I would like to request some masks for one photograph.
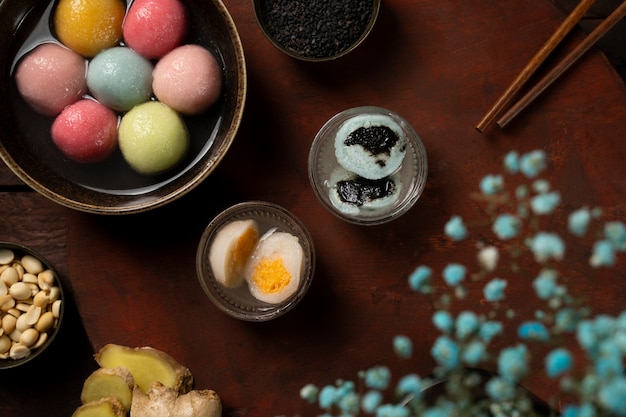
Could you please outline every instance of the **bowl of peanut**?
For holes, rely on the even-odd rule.
[[[63,316],[64,306],[63,290],[58,275],[50,263],[35,251],[22,245],[8,242],[0,242],[0,369],[12,368],[23,364],[32,360],[41,354],[52,342],[59,330]]]

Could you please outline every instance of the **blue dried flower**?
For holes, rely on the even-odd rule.
[[[309,403],[314,403],[316,402],[319,391],[318,387],[313,384],[306,384],[300,391],[300,397]]]
[[[437,329],[445,333],[451,332],[454,324],[452,317],[448,311],[442,310],[438,310],[433,314],[432,319],[433,323]]]
[[[410,417],[410,410],[407,408],[400,405],[388,404],[384,404],[377,409],[375,416],[378,417]]]
[[[355,392],[355,386],[354,382],[350,381],[341,381],[341,380],[336,383],[337,387],[337,396],[340,397],[350,394]]]
[[[478,330],[480,323],[478,316],[474,312],[470,311],[462,311],[457,317],[455,325],[456,329],[456,338],[459,340],[463,340],[467,338],[471,335]]]
[[[486,342],[490,342],[494,337],[502,333],[503,329],[503,326],[501,322],[493,321],[486,321],[481,324],[479,331],[479,335],[482,340]]]
[[[456,342],[446,336],[439,336],[435,342],[431,350],[431,354],[440,366],[446,369],[452,369],[458,366],[459,362],[459,348]]]
[[[325,409],[330,409],[335,403],[337,399],[337,388],[332,385],[326,385],[319,391],[318,403],[320,408]]]
[[[412,357],[413,347],[411,339],[406,336],[402,335],[396,335],[393,340],[393,348],[395,353],[399,358],[406,359]]]
[[[500,402],[504,401],[508,401],[514,398],[516,391],[516,387],[513,382],[508,380],[501,377],[494,377],[490,378],[485,387],[487,393],[492,400]]]
[[[545,341],[549,339],[550,335],[549,331],[544,324],[536,321],[529,321],[522,323],[518,329],[518,334],[521,339],[528,340]]]
[[[576,330],[576,334],[577,340],[580,346],[585,350],[592,356],[593,356],[598,347],[598,339],[593,322],[590,320],[584,320],[579,322]]]
[[[546,156],[545,152],[541,150],[537,150],[524,154],[520,158],[520,170],[525,177],[529,178],[533,178],[540,174],[547,166]]]
[[[595,242],[592,250],[592,254],[589,260],[589,263],[592,267],[597,268],[604,266],[612,266],[615,264],[616,260],[615,248],[611,241],[607,240],[601,240]]]
[[[430,282],[432,275],[432,271],[430,267],[424,266],[418,266],[411,274],[409,277],[409,286],[413,291],[418,292],[427,292],[430,287]]]
[[[486,300],[492,302],[501,301],[504,297],[504,291],[507,285],[507,281],[499,278],[495,278],[488,283],[484,288],[483,293]]]
[[[576,327],[581,317],[579,312],[572,308],[564,308],[556,312],[555,319],[555,328],[557,331],[572,332],[576,330]]]
[[[530,205],[533,212],[538,215],[544,215],[552,213],[561,202],[560,192],[553,192],[540,194],[532,198],[530,202]]]
[[[418,375],[414,374],[408,374],[401,378],[398,382],[396,390],[396,394],[401,397],[407,396],[411,396],[413,401],[417,400],[421,398],[422,388],[422,383],[421,379]]]
[[[445,235],[454,240],[457,241],[463,240],[468,234],[467,229],[463,222],[462,217],[455,215],[450,218],[444,227],[444,231]]]
[[[570,370],[573,364],[573,358],[569,351],[563,348],[558,348],[553,350],[546,356],[545,361],[546,374],[552,378],[562,375]]]
[[[500,240],[507,240],[515,237],[519,234],[521,227],[521,221],[517,216],[509,214],[502,214],[497,216],[492,226],[492,230]]]
[[[604,234],[605,238],[609,240],[613,245],[616,251],[622,252],[626,251],[626,225],[622,222],[616,221],[606,223],[604,227]]]
[[[622,417],[626,417],[626,377],[620,376],[611,379],[601,387],[598,394],[599,402],[606,410],[613,413],[617,416]]]
[[[568,230],[573,234],[577,236],[583,236],[587,231],[591,218],[591,212],[586,208],[581,208],[571,213],[568,217]]]
[[[545,232],[538,232],[529,242],[529,246],[534,255],[536,262],[542,263],[550,259],[559,260],[563,258],[565,250],[565,245],[561,238],[557,234]]]
[[[595,368],[598,375],[602,378],[607,378],[624,373],[624,369],[621,348],[611,339],[606,339],[600,343],[598,350],[598,355],[595,361]]]
[[[486,352],[486,348],[485,343],[479,340],[473,340],[464,347],[462,354],[463,361],[470,366],[475,366],[479,364],[485,357]]]
[[[535,192],[541,194],[546,193],[551,190],[550,189],[550,184],[547,180],[543,179],[537,179],[539,180],[535,180],[532,184],[532,188]]]
[[[446,283],[450,286],[456,286],[460,284],[460,282],[464,280],[466,272],[466,268],[463,265],[455,263],[450,263],[444,268],[443,272],[443,276]]]
[[[378,391],[374,390],[370,390],[364,394],[361,400],[361,407],[363,411],[369,414],[373,414],[377,408],[381,405],[383,398],[382,393]]]
[[[338,408],[345,414],[354,415],[358,414],[360,407],[360,399],[359,395],[353,392],[351,392],[341,396],[338,400],[337,403]]]
[[[374,389],[378,389],[382,390],[387,389],[391,378],[391,373],[389,369],[385,366],[376,366],[367,370],[365,374],[365,383],[366,387]]]
[[[533,287],[537,296],[541,299],[547,300],[551,298],[557,294],[557,273],[552,269],[542,269],[538,275],[533,282]]]
[[[597,417],[597,412],[595,408],[592,404],[584,403],[580,405],[573,405],[571,404],[567,405],[563,408],[562,417]]]
[[[514,174],[518,172],[520,167],[519,160],[519,153],[515,151],[510,151],[505,155],[503,163],[505,171],[511,174]]]
[[[480,183],[480,189],[483,194],[488,195],[492,195],[496,194],[500,192],[504,189],[504,181],[502,175],[487,175],[483,177]]]
[[[519,381],[528,373],[528,351],[525,345],[521,344],[503,349],[498,356],[498,371],[501,377],[513,382]]]

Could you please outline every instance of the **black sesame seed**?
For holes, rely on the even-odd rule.
[[[314,58],[324,58],[336,55],[346,50],[359,40],[366,30],[373,13],[373,0],[263,0],[261,4],[261,18],[268,33],[276,43],[285,49],[303,57]]]

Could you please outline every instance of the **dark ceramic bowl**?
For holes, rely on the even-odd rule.
[[[14,368],[32,361],[43,353],[53,342],[62,324],[64,313],[64,305],[65,301],[62,284],[57,273],[51,264],[37,252],[29,248],[19,244],[7,242],[0,242],[0,269],[2,270],[16,261],[20,261],[26,254],[40,260],[44,269],[51,271],[54,277],[54,283],[55,291],[58,295],[59,304],[55,308],[55,312],[56,318],[54,324],[49,330],[40,332],[41,339],[34,345],[28,348],[30,353],[26,357],[12,358],[9,352],[0,352],[0,369]],[[9,311],[4,303],[0,311],[0,315],[3,319],[6,315],[18,313]],[[10,253],[14,254],[15,260],[7,263],[5,256]],[[52,312],[52,302],[41,309],[47,311]],[[0,283],[0,291],[3,292],[7,284]],[[20,306],[15,306],[12,310],[19,310]],[[0,341],[0,345],[6,342],[6,337],[4,341]],[[16,348],[14,352],[18,353],[20,348]],[[0,272],[0,279],[2,279],[2,272]],[[15,334],[10,335],[17,338]],[[5,332],[3,337],[7,336]]]
[[[178,166],[164,174],[153,176],[141,175],[131,169],[118,150],[104,162],[88,165],[72,162],[62,155],[50,139],[50,129],[53,119],[36,113],[23,100],[17,90],[13,74],[15,64],[26,52],[42,42],[54,41],[50,23],[50,15],[54,7],[55,1],[22,0],[0,2],[0,97],[0,157],[19,178],[39,193],[62,205],[81,211],[102,214],[124,214],[145,211],[168,203],[191,191],[213,171],[227,152],[240,125],[246,95],[247,81],[244,53],[236,27],[227,9],[220,0],[183,0],[190,17],[190,32],[184,43],[200,44],[213,52],[223,68],[224,90],[218,103],[201,115],[184,118],[191,138],[191,146],[186,158]]]
[[[349,10],[350,16],[346,16],[357,30],[352,29],[344,31],[338,28],[341,23],[341,16],[336,13],[325,13],[319,10],[309,13],[300,9],[284,10],[277,10],[278,20],[268,16],[268,5],[277,3],[286,7],[292,8],[297,3],[314,8],[323,3],[303,1],[299,2],[288,1],[252,0],[256,19],[263,33],[273,46],[287,55],[300,60],[315,62],[334,60],[347,54],[354,50],[365,40],[372,30],[378,17],[381,0],[371,0],[371,9],[361,11],[353,7]],[[324,34],[323,26],[315,16],[320,14],[334,17],[327,27],[333,28],[328,31],[328,35]],[[315,34],[309,33],[302,23],[303,20],[316,23]],[[337,41],[342,47],[328,46]],[[297,21],[289,18],[290,15],[296,17]]]

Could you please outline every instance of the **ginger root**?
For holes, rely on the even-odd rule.
[[[104,398],[111,397],[117,398],[122,404],[126,410],[130,409],[132,397],[132,391],[135,385],[133,376],[127,368],[120,367],[114,368],[100,368],[93,372],[84,382],[80,398],[82,404],[84,404]]]
[[[117,398],[109,397],[89,402],[78,407],[71,416],[74,417],[125,417],[127,414],[127,409],[125,409],[123,405]]]
[[[179,363],[169,355],[152,347],[146,347],[132,348],[115,344],[106,344],[95,356],[96,362],[103,368],[110,368],[123,367],[129,370],[133,377],[136,385],[146,394],[153,384],[157,381],[179,393],[183,394],[192,389],[193,379],[190,370]]]
[[[130,417],[220,417],[222,413],[222,406],[220,398],[215,391],[209,390],[193,390],[185,394],[180,395],[174,390],[156,381],[145,395],[139,387],[134,389],[130,413]]]
[[[190,370],[179,363],[166,353],[151,347],[132,348],[114,344],[106,344],[94,357],[101,368],[93,372],[85,381],[81,395],[82,405],[76,409],[72,417],[147,417],[221,417],[222,409],[221,399],[214,390],[192,390],[193,380]]]

